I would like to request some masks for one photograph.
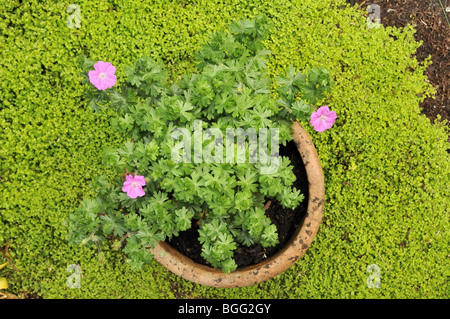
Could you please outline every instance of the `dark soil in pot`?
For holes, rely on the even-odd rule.
[[[266,199],[266,203],[270,200],[270,205],[266,210],[266,214],[277,227],[279,243],[274,247],[262,247],[259,243],[248,247],[239,245],[235,251],[234,258],[239,268],[259,263],[272,256],[282,249],[289,241],[292,237],[294,233],[300,226],[306,214],[308,199],[308,183],[305,169],[299,153],[293,141],[286,144],[286,146],[280,145],[280,156],[286,156],[290,159],[294,174],[297,178],[293,186],[300,190],[305,197],[301,204],[295,210],[283,208],[279,202],[275,199]],[[191,229],[180,233],[178,237],[177,236],[166,242],[181,253],[197,263],[207,265],[208,264],[201,255],[201,250],[202,246],[198,240],[198,230],[199,226],[194,221]]]

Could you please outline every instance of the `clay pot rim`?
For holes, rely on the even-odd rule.
[[[170,271],[187,280],[208,286],[225,288],[250,286],[270,279],[282,273],[292,266],[309,248],[317,232],[322,219],[325,197],[324,177],[319,157],[310,136],[297,121],[292,125],[293,133],[293,139],[304,163],[309,185],[307,212],[301,226],[294,234],[292,238],[283,249],[276,254],[257,264],[240,268],[228,274],[224,273],[219,269],[196,263],[165,242],[160,242],[151,252],[159,263]]]

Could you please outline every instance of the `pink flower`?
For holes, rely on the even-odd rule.
[[[326,105],[321,107],[317,110],[318,111],[312,113],[310,122],[313,126],[316,131],[321,132],[322,132],[332,127],[337,117],[336,112],[332,111],[330,111],[328,106]]]
[[[141,197],[145,195],[145,191],[141,187],[146,185],[146,182],[144,176],[137,175],[134,177],[131,175],[126,175],[126,180],[123,185],[122,191],[126,192],[127,194],[130,198],[134,198]]]
[[[90,82],[99,90],[105,90],[114,86],[117,80],[116,75],[115,77],[116,68],[109,62],[98,61],[94,66],[94,70],[90,70],[88,74]]]

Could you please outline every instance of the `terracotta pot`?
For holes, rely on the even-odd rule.
[[[167,269],[187,280],[209,286],[226,288],[247,286],[256,284],[272,278],[284,272],[291,266],[304,254],[311,244],[318,230],[322,218],[325,196],[324,178],[320,161],[315,148],[309,135],[296,121],[292,127],[294,131],[294,141],[302,158],[307,175],[309,186],[309,198],[306,216],[301,226],[295,233],[292,238],[282,250],[260,263],[238,269],[228,274],[224,273],[220,270],[196,263],[175,249],[165,242],[161,242],[151,251],[157,261]]]

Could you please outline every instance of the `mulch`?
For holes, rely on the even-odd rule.
[[[434,98],[428,97],[419,105],[423,113],[433,122],[436,118],[438,114],[444,119],[448,120],[447,125],[450,125],[450,96],[449,92],[450,58],[450,26],[447,19],[450,21],[450,0],[347,0],[347,2],[353,5],[359,5],[362,9],[367,10],[367,6],[371,4],[376,4],[380,6],[380,13],[381,23],[385,26],[405,27],[408,23],[415,27],[417,31],[414,36],[417,41],[423,41],[422,45],[416,50],[416,57],[419,62],[430,56],[433,63],[428,67],[425,73],[427,75],[430,82],[437,90]]]

